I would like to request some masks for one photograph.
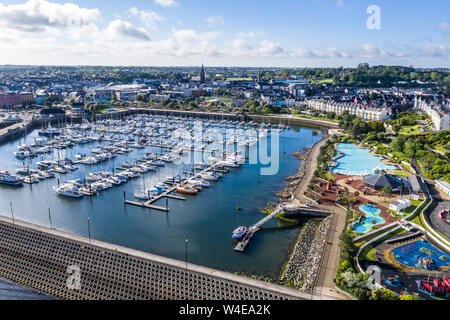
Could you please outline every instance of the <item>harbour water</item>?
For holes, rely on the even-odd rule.
[[[180,174],[180,167],[177,163],[170,164],[116,187],[103,191],[97,196],[74,199],[58,196],[52,188],[59,177],[60,182],[84,177],[88,172],[104,170],[112,171],[126,160],[134,161],[149,151],[161,151],[157,148],[134,149],[131,153],[118,155],[115,159],[91,166],[78,164],[79,170],[66,174],[56,174],[56,178],[48,179],[32,185],[25,184],[21,189],[0,185],[0,214],[33,223],[89,237],[88,218],[92,238],[184,261],[186,257],[189,262],[232,272],[242,272],[276,278],[298,234],[298,227],[283,229],[275,219],[269,222],[254,238],[244,253],[238,253],[233,250],[231,234],[236,227],[242,225],[249,226],[264,217],[261,212],[268,203],[274,203],[279,199],[275,194],[287,184],[282,178],[295,174],[300,162],[292,153],[311,146],[321,138],[321,134],[313,135],[313,128],[291,127],[280,132],[280,169],[276,175],[260,176],[260,164],[245,164],[238,168],[233,168],[218,181],[211,181],[211,186],[204,189],[195,196],[184,195],[185,201],[169,199],[168,205],[170,209],[168,213],[123,204],[123,193],[125,189],[128,199],[133,199],[133,192],[143,190],[145,184],[147,188],[163,180],[166,176]],[[13,172],[22,165],[22,161],[15,159],[13,155],[20,143],[31,142],[38,136],[36,129],[26,137],[0,146],[0,168]],[[67,156],[73,160],[76,153],[90,153],[93,148],[108,144],[104,141],[71,147],[43,156],[48,159]],[[40,156],[31,160],[31,167],[36,169],[36,162],[42,160]],[[166,206],[163,198],[154,205]],[[242,210],[237,210],[238,203]]]
[[[45,295],[32,289],[18,286],[6,280],[0,279],[0,300],[47,300],[52,298]]]

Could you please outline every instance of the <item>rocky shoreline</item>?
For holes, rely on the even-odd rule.
[[[330,227],[331,226],[332,216],[324,218],[305,218],[305,221],[300,231],[296,242],[291,252],[289,257],[282,270],[278,281],[290,287],[293,287],[308,293],[313,293],[321,262],[323,252]],[[298,158],[301,162],[296,174],[284,179],[289,182],[285,189],[276,194],[284,200],[291,200],[298,187],[307,174],[309,170],[315,170],[315,168],[311,168],[311,159],[314,147],[310,148],[305,148],[301,151],[294,152],[292,155]]]
[[[305,175],[309,161],[310,155],[312,148],[304,148],[303,151],[297,151],[291,154],[302,161],[295,175],[284,178],[284,180],[289,181],[289,183],[286,188],[275,194],[279,197],[284,199],[281,200],[287,200],[291,198],[295,191],[297,187]]]

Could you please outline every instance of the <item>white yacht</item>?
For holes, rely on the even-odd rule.
[[[83,195],[76,186],[72,184],[67,183],[59,186],[54,186],[53,188],[57,194],[68,197],[76,198],[80,198],[84,196]]]

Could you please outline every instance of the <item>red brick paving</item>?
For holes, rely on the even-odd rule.
[[[319,178],[315,178],[323,184],[320,188],[322,191],[323,195],[320,196],[320,204],[328,206],[336,206],[335,202],[338,196],[336,189],[341,192],[345,189],[330,180],[330,189],[332,190],[327,190],[327,182]],[[365,217],[365,213],[361,211],[358,207],[365,204],[372,204],[377,206],[381,211],[380,215],[386,222],[377,226],[381,226],[380,227],[391,223],[397,221],[397,219],[391,215],[386,207],[378,203],[374,203],[371,201],[360,196],[356,196],[357,202],[354,206],[350,207]],[[379,195],[379,192],[370,188],[364,188],[364,184],[362,180],[353,180],[349,185],[358,190],[361,190],[361,194],[364,189],[371,195]],[[337,174],[332,174],[335,179],[334,181],[345,179],[351,179],[352,176]],[[315,193],[315,191],[314,194],[319,195]]]

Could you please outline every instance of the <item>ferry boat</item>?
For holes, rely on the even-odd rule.
[[[244,236],[247,231],[247,228],[244,226],[240,226],[233,231],[232,236],[233,239],[240,239]]]

